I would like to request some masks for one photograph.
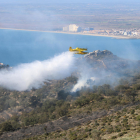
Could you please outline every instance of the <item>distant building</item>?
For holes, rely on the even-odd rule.
[[[94,30],[94,28],[90,27],[89,30],[90,31]]]
[[[127,32],[124,32],[124,35],[127,35]]]
[[[120,34],[124,34],[124,31],[120,30],[119,32]]]
[[[91,27],[87,27],[86,29],[85,27],[85,31],[91,31],[95,29]]]
[[[69,31],[72,32],[77,32],[79,26],[78,26],[75,24],[70,24],[69,27]]]
[[[133,37],[134,36],[137,36],[139,34],[136,32],[132,32]]]
[[[129,36],[133,35],[132,34],[131,31],[128,31],[127,34]]]
[[[67,27],[63,27],[63,31],[66,31],[64,32],[69,31],[69,26],[65,26]]]
[[[63,31],[64,31],[67,32],[65,31],[76,32],[81,32],[82,30],[83,29],[75,24],[70,24],[69,26],[63,27]]]

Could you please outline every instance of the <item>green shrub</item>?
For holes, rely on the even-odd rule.
[[[133,108],[131,111],[131,114],[134,114],[135,112],[135,110]]]
[[[126,130],[130,130],[130,127],[128,126],[127,125]]]
[[[136,90],[140,90],[140,84],[137,84],[133,85],[133,88]]]
[[[99,126],[99,122],[98,124],[97,120],[95,120],[94,126]]]
[[[140,133],[140,126],[138,129],[137,127],[137,132]]]
[[[119,121],[118,117],[115,121],[115,122],[119,122]]]
[[[37,107],[35,106],[40,105],[40,98],[35,96],[31,96],[29,99],[29,103],[31,107]]]
[[[53,113],[50,117],[50,119],[54,120],[56,117],[55,113],[54,115]]]
[[[32,115],[32,116],[24,118],[23,122],[25,126],[33,125],[38,123],[39,121],[39,117],[37,116]]]
[[[116,132],[120,132],[121,130],[121,126],[115,126],[114,132],[115,131]]]
[[[102,119],[102,123],[107,123],[109,119],[107,118],[109,117],[105,117]]]
[[[113,127],[111,126],[107,128],[107,131],[110,135],[110,133],[114,132]]]
[[[136,118],[137,121],[140,121],[140,116],[139,114]]]
[[[81,107],[87,104],[89,104],[89,103],[91,99],[85,96],[83,96],[79,98],[75,101],[75,105]]]
[[[140,126],[140,120],[137,125],[138,126]]]
[[[122,122],[124,123],[128,123],[128,119],[126,118],[124,118]]]
[[[84,133],[83,138],[87,138],[88,136],[89,135],[85,134]]]
[[[134,108],[136,109],[140,109],[140,105],[138,105]]]
[[[68,93],[64,93],[66,92],[63,90],[62,90],[58,92],[57,95],[57,99],[60,100],[65,100],[67,97]]]
[[[89,95],[90,100],[102,101],[101,100],[105,98],[99,94],[93,93]]]
[[[121,111],[126,112],[127,112],[127,109],[126,108]]]
[[[86,127],[85,132],[88,132],[92,130],[93,129],[90,129]]]
[[[107,101],[107,104],[113,106],[119,103],[118,99],[117,99],[113,97],[111,98]]]
[[[118,134],[119,137],[124,136],[122,135],[127,134],[126,130],[125,132],[122,132]]]
[[[70,140],[76,140],[77,138],[76,132],[70,132],[69,136]]]
[[[116,136],[112,136],[111,139],[116,139],[118,137]]]
[[[101,132],[97,130],[92,130],[91,135],[92,133],[92,138],[95,140],[101,140],[101,136],[100,138]]]
[[[115,90],[118,91],[125,90],[131,88],[128,86],[123,85],[119,85],[115,87]]]
[[[11,124],[11,122],[5,122],[1,124],[0,123],[0,128],[2,132],[7,131],[14,131],[15,130]]]

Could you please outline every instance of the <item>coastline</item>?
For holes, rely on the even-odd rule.
[[[70,32],[56,31],[48,31],[38,30],[24,29],[9,28],[0,28],[1,29],[17,30],[28,31],[44,32],[55,33],[69,34],[80,35],[97,36],[104,37],[108,37],[116,39],[140,39],[140,36],[139,38],[137,37],[138,38],[134,37],[124,36],[110,35],[95,34],[86,33],[78,32]]]

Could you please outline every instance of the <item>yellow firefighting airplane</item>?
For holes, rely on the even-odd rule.
[[[76,49],[72,49],[72,46],[71,48],[70,46],[69,51],[74,52],[76,53],[74,54],[82,54],[83,55],[89,53],[87,52],[83,52],[88,50],[85,48],[79,48],[77,47]]]

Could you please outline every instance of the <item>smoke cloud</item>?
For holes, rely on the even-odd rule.
[[[29,63],[21,64],[15,67],[10,70],[4,70],[0,71],[0,86],[13,90],[23,91],[32,89],[33,87],[36,88],[40,88],[43,84],[49,80],[58,80],[63,79],[69,76],[73,73],[73,75],[76,71],[76,75],[78,78],[78,80],[71,90],[71,92],[75,92],[83,87],[88,87],[92,89],[93,85],[97,85],[110,84],[116,86],[119,82],[120,78],[124,77],[126,75],[130,73],[126,71],[130,69],[130,72],[134,70],[140,65],[139,63],[131,62],[115,57],[116,59],[114,62],[111,58],[109,62],[104,60],[105,64],[104,62],[98,60],[94,62],[93,59],[91,64],[88,59],[78,58],[74,57],[74,54],[70,52],[65,52],[61,54],[53,57],[53,58],[47,60],[41,61],[35,61],[31,63]]]
[[[69,76],[75,70],[75,66],[74,65],[75,59],[73,55],[74,54],[69,52],[65,52],[48,60],[42,61],[35,61],[31,63],[23,64],[21,64],[13,68],[9,71],[4,71],[6,70],[0,71],[0,86],[2,86],[11,90],[15,90],[22,91],[31,89],[33,87],[38,88],[43,85],[44,82],[48,80],[53,80],[53,79],[57,80],[62,79]]]
[[[93,72],[89,71],[90,66],[89,68],[89,66],[85,67],[87,68],[87,71],[83,71],[80,75],[77,82],[74,86],[72,90],[70,91],[75,92],[79,90],[83,87],[89,88],[93,88],[94,85],[98,85],[97,86],[105,84],[116,85],[118,84],[120,76],[114,74],[110,72],[110,73],[104,70],[97,69],[99,70],[97,71],[93,71],[95,70],[91,71]]]
[[[77,69],[79,74],[79,77],[77,83],[76,83],[71,91],[74,92],[81,89],[83,87],[88,87],[92,88],[95,85],[100,86],[98,85],[109,84],[114,87],[115,85],[116,87],[119,83],[121,78],[130,80],[131,77],[139,72],[140,62],[138,61],[123,59],[118,57],[114,55],[110,52],[105,50],[105,51],[100,52],[99,50],[98,53],[98,58],[95,54],[95,52],[93,52],[86,56],[85,59],[79,59],[78,64],[79,64]]]

